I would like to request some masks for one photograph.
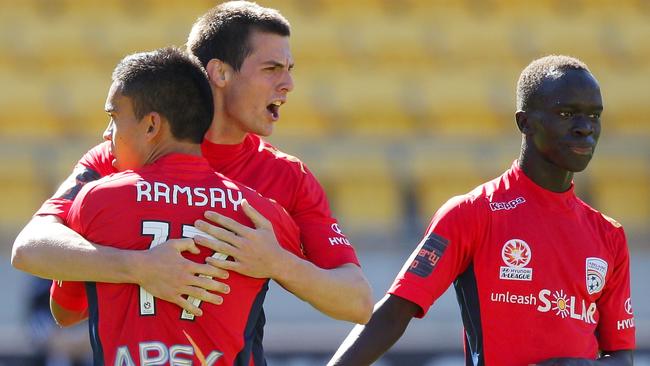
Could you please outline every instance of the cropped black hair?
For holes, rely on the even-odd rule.
[[[118,84],[118,89],[121,94],[131,99],[136,117],[140,120],[146,113],[157,112],[167,119],[171,128],[172,135],[179,140],[201,143],[212,121],[214,110],[211,88],[205,71],[196,58],[177,48],[169,47],[148,52],[138,53],[130,55],[121,60],[114,70],[112,76],[113,82]]]
[[[250,42],[250,36],[254,31],[276,34],[282,36],[290,36],[290,23],[277,10],[263,7],[253,2],[245,1],[228,1],[211,9],[197,20],[193,26],[187,41],[187,49],[201,61],[202,65],[206,67],[210,60],[216,58],[230,65],[235,71],[239,71],[244,60],[253,51]]]
[[[531,105],[533,99],[539,90],[540,86],[548,79],[555,79],[560,77],[568,70],[582,70],[591,73],[586,64],[576,58],[562,55],[550,55],[532,61],[521,73],[517,83],[516,100],[516,108],[523,111],[527,110]]]

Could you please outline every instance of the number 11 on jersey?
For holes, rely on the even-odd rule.
[[[148,235],[153,237],[149,250],[150,249],[168,240],[169,232],[169,223],[158,221],[142,221],[141,235]],[[139,287],[140,301],[140,315],[155,315],[156,311],[155,306],[155,300],[154,296],[143,288]],[[182,225],[182,237],[187,238],[193,238],[197,235],[202,235],[208,237],[209,235],[191,225]],[[181,316],[182,319],[193,320],[195,316],[184,309]],[[188,297],[188,299],[194,306],[200,306],[201,300],[193,297]],[[226,259],[227,255],[215,252],[212,257],[219,259]],[[200,275],[201,277],[212,278],[211,276]]]

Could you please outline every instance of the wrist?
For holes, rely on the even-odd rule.
[[[279,283],[284,283],[294,277],[292,274],[296,272],[296,268],[299,264],[299,258],[293,255],[289,252],[285,250],[281,250],[278,260],[271,261],[271,267],[272,269],[269,277]]]
[[[139,270],[144,267],[141,264],[144,259],[145,261],[144,254],[147,251],[133,250],[118,250],[116,254],[118,258],[116,262],[120,264],[118,270],[123,276],[123,283],[140,284],[142,276]]]

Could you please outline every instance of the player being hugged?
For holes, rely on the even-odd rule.
[[[68,225],[90,241],[123,249],[146,250],[172,238],[190,238],[203,233],[192,225],[209,209],[249,227],[268,225],[275,233],[286,251],[302,258],[298,228],[283,209],[250,189],[215,172],[201,155],[200,145],[213,117],[212,93],[205,72],[196,60],[171,47],[151,52],[134,54],[123,59],[115,68],[105,107],[111,119],[103,137],[110,142],[113,165],[119,172],[86,184],[75,198],[67,218]],[[249,365],[254,332],[268,284],[268,278],[253,278],[232,271],[219,290],[229,294],[229,299],[218,306],[192,297],[192,289],[188,289],[189,301],[201,309],[202,317],[196,317],[175,304],[157,299],[138,285],[91,282],[79,282],[54,282],[51,293],[52,311],[59,324],[70,325],[88,317],[95,364],[120,365],[164,364],[185,365]],[[210,256],[225,261],[227,256],[196,245],[189,239],[186,258],[202,263]],[[258,210],[268,221],[254,223],[246,216]],[[206,275],[198,280],[210,280]]]

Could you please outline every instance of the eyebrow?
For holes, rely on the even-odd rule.
[[[561,108],[581,108],[586,106],[587,107],[591,109],[599,110],[603,110],[604,109],[603,105],[588,105],[577,103],[566,103],[556,102],[554,107]]]
[[[266,66],[282,67],[283,68],[285,67],[285,63],[280,62],[275,60],[271,60],[261,63]],[[289,70],[290,69],[294,68],[295,63],[292,63],[288,65]]]

